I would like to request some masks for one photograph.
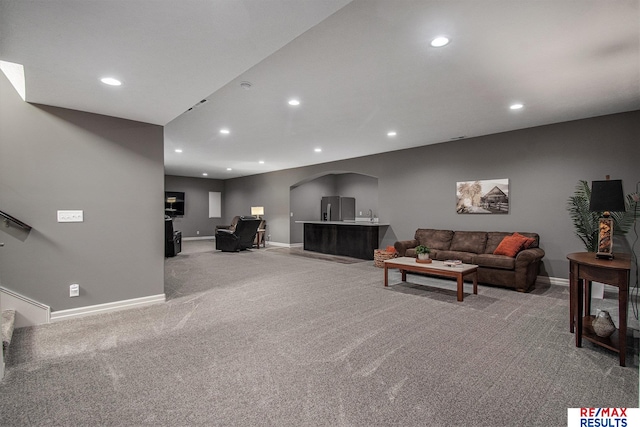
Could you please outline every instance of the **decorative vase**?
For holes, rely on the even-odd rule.
[[[592,322],[592,326],[594,331],[597,336],[605,338],[611,336],[616,329],[616,327],[612,320],[610,315],[608,311],[604,310],[597,310],[597,313]]]

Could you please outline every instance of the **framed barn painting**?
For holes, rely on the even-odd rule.
[[[494,179],[492,180],[484,180],[456,182],[456,197],[457,201],[456,208],[457,213],[462,214],[509,214],[509,179]]]

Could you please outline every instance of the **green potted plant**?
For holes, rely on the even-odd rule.
[[[421,245],[420,245],[415,248],[415,251],[417,255],[417,259],[421,261],[428,260],[429,260],[429,255],[431,250],[427,246]]]

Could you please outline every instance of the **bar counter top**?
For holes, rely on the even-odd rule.
[[[340,225],[373,226],[388,226],[391,224],[387,223],[364,221],[295,221],[295,223],[306,224],[330,225]]]

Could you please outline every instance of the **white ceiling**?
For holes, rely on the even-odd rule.
[[[165,168],[166,174],[224,179],[448,141],[461,136],[470,137],[607,114],[640,109],[640,0],[518,0],[353,0],[46,0],[34,1],[0,0],[0,59],[25,65],[27,101],[165,125]],[[438,35],[447,35],[452,43],[442,48],[429,47],[429,40]],[[104,86],[98,79],[108,75],[122,79],[122,87]],[[516,101],[524,104],[523,110],[511,111],[508,106]],[[286,101],[295,96],[302,104],[292,108]],[[248,91],[239,86],[244,80],[253,84]],[[231,130],[227,136],[218,133],[222,127]],[[394,138],[386,135],[391,129],[398,133]]]

